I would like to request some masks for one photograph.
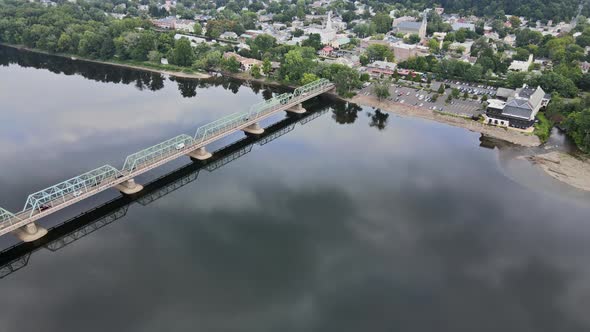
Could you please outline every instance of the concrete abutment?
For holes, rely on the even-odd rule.
[[[296,105],[295,105],[285,111],[298,114],[302,114],[306,112],[306,109],[302,107],[302,104],[300,103]]]
[[[13,232],[21,241],[26,242],[32,242],[42,237],[47,234],[48,230],[38,225],[33,222],[28,224],[13,231]]]
[[[264,131],[264,129],[258,124],[260,123],[255,123],[251,125],[242,129],[244,132],[256,135],[262,134]]]
[[[205,160],[210,158],[211,156],[212,158],[212,154],[205,149],[205,147],[201,147],[189,153],[188,156],[192,159],[201,160]]]
[[[134,194],[142,190],[143,186],[139,184],[135,183],[134,179],[130,179],[126,181],[116,185],[115,188],[124,194],[129,195]]]

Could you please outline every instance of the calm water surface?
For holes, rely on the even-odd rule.
[[[211,172],[183,159],[136,179],[144,185],[178,168],[185,168],[149,187],[150,194],[138,199],[119,199],[116,191],[105,192],[40,222],[49,228],[110,200],[95,222],[107,225],[76,241],[65,238],[41,245],[20,246],[24,266],[0,279],[0,331],[444,331],[565,332],[590,331],[590,197],[553,180],[525,162],[506,163],[497,149],[481,148],[479,134],[433,122],[384,114],[374,110],[323,99],[305,105],[312,111],[327,112],[311,121],[283,127],[286,134],[262,146],[251,139],[243,144],[249,153]],[[0,207],[15,211],[21,209],[28,194],[107,163],[120,167],[126,155],[181,133],[193,133],[199,125],[239,110],[278,93],[262,86],[248,87],[233,81],[173,81],[162,76],[26,54],[0,48]],[[244,137],[239,132],[209,148],[214,151]],[[0,238],[0,244],[6,248],[18,242],[10,235]],[[70,222],[92,224],[94,216],[85,216]],[[262,124],[267,126],[285,119],[282,113]],[[232,156],[231,146],[218,155]]]

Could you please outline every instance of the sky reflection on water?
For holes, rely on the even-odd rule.
[[[507,177],[495,150],[479,148],[479,134],[428,121],[381,114],[373,110],[321,100],[309,107],[315,109],[330,108],[330,112],[263,146],[254,146],[251,153],[213,172],[201,171],[197,180],[146,206],[132,204],[126,216],[61,250],[36,252],[26,267],[0,281],[3,296],[0,320],[5,331],[162,331],[435,331],[580,332],[590,330],[587,310],[590,306],[590,246],[589,205],[569,200],[556,185],[537,192]],[[113,84],[13,65],[0,68],[0,161],[0,206],[18,209],[28,193],[107,162],[119,163],[126,154],[182,132],[192,132],[198,125],[248,106],[264,98],[245,86],[233,94],[229,84],[196,88],[196,97],[183,98],[177,83],[167,80],[155,91],[138,89],[135,84]],[[143,181],[182,165],[186,160],[144,177]],[[95,67],[84,72],[101,73]],[[114,192],[99,199],[117,196]]]

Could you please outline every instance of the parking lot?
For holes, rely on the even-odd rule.
[[[462,93],[466,91],[471,95],[475,94],[479,96],[487,95],[491,97],[495,95],[497,89],[495,87],[477,83],[471,83],[456,81],[448,80],[444,80],[442,83],[449,85],[451,88],[455,88],[459,89]]]
[[[450,103],[446,103],[447,95],[451,92],[448,88],[444,95],[440,95],[436,101],[430,100],[436,92],[431,93],[423,89],[418,89],[403,87],[394,83],[389,86],[390,97],[386,99],[393,103],[397,103],[429,110],[445,112],[467,117],[481,114],[481,101],[468,99],[467,100],[457,99],[453,99]],[[359,93],[365,95],[374,95],[372,85],[363,88]]]

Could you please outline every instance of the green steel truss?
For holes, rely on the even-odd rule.
[[[4,225],[4,223],[10,222],[11,225],[12,223],[13,220],[19,221],[17,220],[21,220],[12,213],[2,208],[0,208],[0,225]]]
[[[175,137],[127,156],[122,171],[132,172],[135,169],[150,164],[156,160],[160,160],[169,156],[192,145],[194,143],[193,138],[186,134],[182,134]]]
[[[292,93],[285,93],[259,103],[255,104],[247,112],[237,112],[202,126],[197,129],[194,139],[195,143],[199,144],[221,133],[238,127],[252,120],[270,113],[296,99],[305,97],[305,95],[318,91],[332,84],[329,80],[324,79],[320,79],[300,87]]]
[[[320,79],[295,89],[293,93],[285,93],[253,105],[248,111],[234,113],[202,126],[198,128],[194,138],[186,134],[182,134],[166,141],[127,156],[121,172],[108,164],[63,182],[29,195],[25,204],[23,211],[30,211],[30,216],[44,208],[54,206],[55,202],[65,201],[79,196],[95,187],[113,180],[138,168],[146,166],[170,156],[182,150],[203,142],[221,133],[238,127],[274,111],[283,106],[300,99],[304,100],[306,95],[317,92],[333,84],[325,79]],[[14,214],[0,207],[0,228],[4,227],[15,222],[22,220]]]
[[[31,217],[37,210],[41,210],[43,206],[47,204],[51,205],[57,200],[67,201],[69,199],[80,195],[109,180],[115,179],[120,173],[117,169],[109,165],[105,165],[98,168],[40,191],[39,191],[28,196],[25,206],[23,211],[31,210],[30,215]]]

